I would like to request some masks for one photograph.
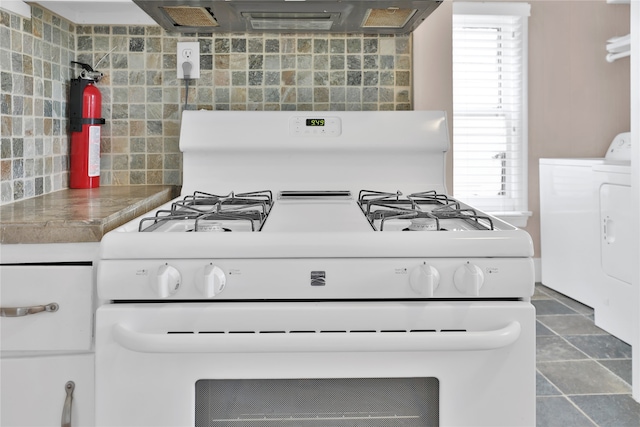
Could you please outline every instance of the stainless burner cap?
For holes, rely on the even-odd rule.
[[[222,232],[227,231],[221,226],[223,225],[219,222],[210,222],[206,223],[199,223],[196,231],[207,232]]]
[[[410,226],[407,228],[412,231],[433,231],[437,230],[437,226],[436,219],[432,218],[412,218]]]

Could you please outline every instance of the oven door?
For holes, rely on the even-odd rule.
[[[118,304],[100,307],[97,316],[96,345],[96,421],[98,426],[376,426],[535,426],[535,321],[533,305],[518,301],[411,302],[323,302]]]

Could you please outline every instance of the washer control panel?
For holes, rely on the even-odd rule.
[[[613,140],[605,155],[605,160],[624,161],[630,161],[631,157],[631,136],[630,132],[625,132],[617,135]]]

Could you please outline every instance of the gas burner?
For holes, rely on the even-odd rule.
[[[172,203],[170,209],[158,210],[154,217],[143,218],[139,224],[139,231],[149,232],[158,230],[164,227],[172,229],[166,231],[175,231],[176,228],[180,231],[191,232],[230,232],[235,228],[229,224],[238,225],[244,231],[260,231],[273,205],[272,191],[264,191],[236,194],[232,192],[224,196],[197,191],[192,194]],[[172,228],[170,224],[177,226]]]
[[[186,230],[188,232],[192,232],[196,231],[201,232],[232,232],[233,230],[229,228],[223,226],[221,222],[215,221],[200,221],[196,220],[194,228]]]
[[[431,191],[415,193],[405,196],[399,190],[394,193],[365,190],[359,192],[358,204],[374,229],[378,231],[384,231],[385,224],[401,222],[403,226],[400,230],[414,231],[480,230],[494,230],[493,220],[487,216],[480,215],[473,209],[463,207],[460,202],[446,195]],[[453,226],[448,228],[442,228],[442,221],[450,222]]]
[[[437,218],[430,218],[426,217],[422,218],[421,217],[411,218],[411,224],[406,228],[402,231],[436,231],[438,226],[438,222]]]

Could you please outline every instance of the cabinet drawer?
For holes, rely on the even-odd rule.
[[[26,351],[41,350],[52,351],[87,350],[91,349],[93,304],[92,293],[92,266],[70,266],[66,265],[54,266],[26,265],[14,266],[0,266],[0,305],[3,309],[21,307],[41,306],[54,303],[58,306],[56,311],[47,311],[16,317],[0,317],[0,331],[2,351]]]

